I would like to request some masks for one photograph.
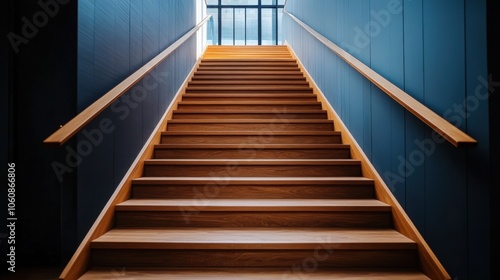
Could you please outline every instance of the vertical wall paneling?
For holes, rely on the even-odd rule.
[[[467,272],[467,222],[467,218],[466,167],[465,151],[461,149],[457,150],[447,143],[442,143],[425,164],[426,176],[425,181],[427,186],[432,186],[432,191],[427,187],[425,210],[426,208],[426,238],[433,248],[438,257],[443,257],[443,265],[449,270],[452,277],[466,278]],[[443,1],[434,1],[424,0],[423,12],[424,16],[424,57],[425,103],[439,114],[443,114],[455,104],[460,104],[465,99],[465,66],[464,1],[447,0]],[[462,129],[466,129],[465,122],[454,124]]]
[[[488,233],[488,184],[487,180],[489,144],[488,112],[486,101],[476,106],[478,78],[486,75],[485,1],[459,0],[432,1],[428,0],[328,0],[289,0],[285,9],[343,48],[430,108],[479,140],[478,148],[458,149],[436,137],[430,129],[324,47],[288,17],[284,17],[284,36],[327,97],[416,225],[454,279],[487,279],[489,274]],[[469,101],[461,111],[464,101]]]
[[[467,129],[471,135],[477,139],[479,144],[476,148],[468,150],[467,173],[467,188],[468,218],[477,222],[468,224],[468,269],[469,279],[475,278],[480,279],[494,279],[494,276],[489,274],[490,261],[483,260],[482,255],[491,248],[495,248],[490,239],[484,237],[484,232],[490,232],[490,211],[490,187],[499,187],[494,185],[490,186],[487,179],[490,173],[490,167],[486,164],[490,159],[489,153],[490,142],[488,133],[481,128],[489,125],[484,122],[489,118],[488,103],[489,90],[486,85],[488,78],[487,62],[486,57],[479,57],[475,54],[486,50],[486,18],[485,14],[486,6],[486,0],[465,0],[466,12],[465,16],[466,58],[467,72],[466,83],[466,108],[469,115],[466,121]],[[498,238],[492,235],[491,239]],[[490,60],[495,64],[494,60]]]
[[[404,25],[404,55],[405,91],[420,102],[424,102],[424,73],[423,20],[423,0],[405,0],[403,13]],[[414,224],[420,229],[421,233],[425,236],[425,208],[420,206],[425,204],[426,185],[425,182],[425,164],[428,159],[424,159],[418,166],[413,167],[411,173],[407,173],[403,178],[406,184],[406,200],[405,207],[407,214],[411,217]],[[410,154],[414,157],[419,155],[423,152],[431,161],[432,149],[432,142],[425,137],[426,126],[410,113],[405,111],[406,143],[406,160],[410,161]]]
[[[363,30],[366,38],[368,38],[371,55],[371,68],[378,72],[400,88],[404,88],[403,45],[402,2],[398,8],[392,9],[388,7],[390,2],[385,0],[372,0],[370,6],[370,14],[369,23],[365,23]],[[376,87],[372,85],[372,100],[373,104],[372,119],[373,126],[372,137],[373,145],[372,158],[373,164],[380,170],[385,170],[381,175],[386,178],[389,173],[401,176],[406,168],[400,168],[400,159],[405,156],[404,137],[404,109]],[[401,205],[405,207],[405,182],[391,182],[389,186]],[[385,149],[376,148],[385,146]]]
[[[81,240],[128,169],[161,117],[196,60],[196,40],[190,40],[154,69],[83,130],[78,136],[76,153],[79,157],[77,186],[78,238]],[[79,2],[78,23],[78,107],[81,111],[178,39],[196,25],[196,0],[171,1],[151,0],[144,1],[122,0],[103,1],[88,0]],[[102,129],[103,123],[107,125],[107,130]]]

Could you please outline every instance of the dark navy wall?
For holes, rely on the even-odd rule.
[[[119,183],[153,130],[196,61],[196,38],[193,37],[181,47],[94,121],[78,134],[77,147],[78,159],[75,153],[72,159],[78,176],[77,195],[78,240],[82,239]],[[121,0],[105,1],[85,0],[78,2],[78,109],[82,110],[178,39],[196,25],[195,0],[171,1],[150,0],[146,1]]]
[[[420,101],[478,140],[479,144],[476,148],[456,148],[439,138],[427,127],[316,40],[288,17],[284,16],[284,36],[334,107],[443,264],[454,279],[489,279],[490,211],[489,149],[488,80],[486,46],[486,0],[369,0],[288,0],[287,10]]]
[[[2,21],[7,21],[5,33],[2,31],[2,67],[8,67],[6,74],[2,68],[2,78],[7,78],[8,88],[2,87],[2,114],[8,114],[9,126],[7,133],[2,132],[2,137],[8,137],[8,160],[16,164],[16,263],[16,273],[22,274],[31,266],[58,266],[69,247],[74,248],[74,232],[68,215],[73,209],[74,174],[67,174],[64,182],[59,182],[51,166],[53,161],[63,161],[64,157],[58,148],[43,144],[43,140],[70,118],[76,114],[77,64],[77,35],[77,1],[20,1],[10,0],[2,2],[1,13]],[[7,255],[5,237],[6,229],[5,224],[0,228],[0,260],[2,264],[0,275],[7,272]],[[7,188],[3,188],[0,195],[2,207],[7,206],[6,202]],[[5,207],[0,217],[7,214]],[[17,40],[9,40],[9,35]],[[8,104],[8,109],[4,111],[4,106]],[[3,160],[2,167],[7,166]]]
[[[497,27],[500,20],[498,16],[500,12],[500,5],[499,1],[492,0],[488,0],[488,52],[488,71],[492,78],[490,82],[492,93],[490,96],[490,131],[496,131],[500,126],[500,98],[498,93],[500,90],[500,54],[498,51],[500,48],[500,34]],[[492,170],[491,175],[492,180],[491,205],[491,225],[500,225],[500,206],[498,202],[500,199],[500,176],[497,175],[500,174],[500,135],[497,133],[490,133]],[[500,228],[491,226],[491,233],[492,238],[491,242],[491,248],[500,248]],[[500,266],[496,265],[492,265],[492,272],[491,279],[500,279]],[[500,253],[498,249],[492,249],[491,254],[492,261],[500,259]]]

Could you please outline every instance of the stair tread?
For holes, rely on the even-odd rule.
[[[219,85],[223,84],[232,85],[248,85],[261,84],[278,85],[276,84],[283,85],[308,85],[307,80],[306,82],[305,78],[300,80],[284,80],[276,79],[278,80],[262,79],[229,79],[224,81],[218,80],[204,80],[194,79],[189,82],[189,85]]]
[[[174,114],[212,114],[210,113],[219,114],[227,114],[242,113],[265,114],[270,114],[269,110],[257,110],[253,109],[247,110],[212,110],[209,112],[203,110],[189,109],[186,109],[182,110],[173,110]],[[294,109],[290,109],[286,111],[286,114],[299,114],[324,113],[328,113],[324,110],[317,109],[301,110]]]
[[[348,184],[361,184],[372,185],[374,181],[371,179],[363,177],[288,177],[228,177],[224,178],[223,177],[224,183],[231,184],[274,184],[286,186],[286,185],[307,184],[313,185]],[[213,182],[219,182],[222,178],[204,177],[141,177],[133,180],[134,183],[139,184],[151,184],[151,185],[168,183],[177,184],[205,184]]]
[[[318,101],[181,101],[180,100],[179,105],[184,105],[182,104],[189,105],[205,105],[203,106],[210,105],[317,105],[322,103]]]
[[[299,72],[292,74],[278,74],[274,73],[266,74],[245,74],[221,75],[205,73],[199,74],[200,73],[195,73],[192,79],[194,81],[208,81],[212,80],[221,81],[244,80],[279,80],[290,81],[297,80],[304,81],[305,79],[304,75]]]
[[[293,71],[277,71],[279,70],[273,71],[268,71],[250,70],[246,71],[238,70],[240,71],[208,70],[204,70],[200,71],[197,71],[196,75],[214,75],[212,74],[221,75],[286,75],[290,74],[303,75],[299,70]]]
[[[113,229],[91,242],[92,248],[149,249],[265,249],[315,249],[319,244],[328,248],[343,250],[374,250],[378,249],[391,250],[412,250],[416,248],[416,243],[393,229],[361,229],[327,228],[159,228],[157,229]]]
[[[361,279],[374,280],[429,280],[429,278],[420,272],[415,270],[399,269],[368,269],[364,268],[348,269],[329,269],[323,268],[318,270],[313,273],[305,273],[305,271],[300,271],[294,274],[292,267],[278,268],[196,268],[155,269],[122,267],[116,268],[102,268],[93,268],[80,278],[80,280],[112,280],[116,279],[131,280],[141,279],[148,280],[185,280],[189,279],[196,280],[206,279],[229,280],[265,280],[292,279],[329,280],[333,279],[342,280],[357,280]]]
[[[155,145],[155,149],[223,149],[221,150],[228,149],[280,149],[286,150],[297,149],[350,149],[350,145],[342,144],[261,144],[250,143],[246,144],[159,144]]]
[[[249,97],[253,98],[268,97],[278,97],[287,98],[294,97],[292,98],[302,97],[306,98],[317,97],[313,94],[311,93],[301,94],[303,93],[287,94],[282,94],[278,95],[270,93],[266,94],[267,93],[250,93],[252,94],[244,93],[206,93],[202,94],[198,93],[187,93],[183,96],[186,97],[225,97],[229,98],[234,97]]]
[[[150,160],[145,160],[145,164],[154,165],[217,165],[231,163],[231,164],[248,165],[323,165],[359,165],[361,161],[353,159],[306,159],[308,160],[300,159],[268,159],[264,160],[246,159],[177,159],[148,159]]]
[[[179,211],[179,207],[195,207],[199,211],[295,211],[368,211],[379,212],[384,211],[386,212],[391,211],[391,207],[387,204],[375,199],[205,199],[203,202],[203,207],[199,207],[199,202],[192,199],[131,199],[117,205],[115,209],[118,211]]]
[[[249,135],[262,136],[267,136],[271,135],[276,136],[329,136],[334,136],[342,134],[338,131],[266,131],[261,131],[163,131],[161,135],[210,135],[217,136],[221,135],[226,136],[236,136],[241,135],[245,136]]]
[[[260,124],[268,124],[274,121],[274,119],[173,119],[168,121],[168,123],[173,124],[186,124],[197,123],[197,124],[201,123],[205,124],[209,123],[226,124],[242,123],[249,124],[255,123]],[[321,124],[326,123],[330,124],[334,122],[326,119],[293,119],[279,118],[281,124],[296,124],[313,123],[317,123]]]

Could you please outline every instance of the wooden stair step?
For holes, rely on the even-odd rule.
[[[167,131],[334,131],[334,125],[332,121],[327,120],[305,119],[307,120],[288,119],[284,119],[277,114],[274,119],[237,119],[233,120],[221,119],[173,119],[168,122],[167,127]]]
[[[201,75],[298,75],[303,76],[303,73],[299,71],[301,70],[296,69],[298,70],[283,71],[273,70],[240,70],[236,71],[218,70],[206,70],[198,71],[197,70],[196,75],[200,76]]]
[[[258,102],[279,101],[284,102],[282,101],[291,102],[289,101],[298,102],[317,102],[317,97],[312,94],[299,94],[301,93],[293,94],[247,94],[243,93],[239,94],[227,94],[205,93],[203,94],[189,93],[182,96],[182,100],[185,101],[249,101]]]
[[[337,131],[322,131],[292,132],[286,131],[284,132],[268,130],[266,131],[253,131],[243,132],[239,131],[233,132],[222,132],[218,131],[206,132],[174,132],[170,131],[162,132],[162,136],[161,143],[166,144],[240,144],[244,143],[249,144],[341,144],[341,134]]]
[[[215,65],[211,65],[199,64],[197,71],[213,71],[211,70],[219,71],[297,71],[298,69],[296,65],[265,65],[267,66],[261,65],[241,65],[233,64],[235,65],[225,64]]]
[[[244,178],[232,177],[221,178],[185,177],[176,178],[166,177],[143,177],[132,181],[132,198],[143,199],[159,198],[164,199],[182,199],[199,197],[208,199],[213,198],[223,199],[227,198],[266,199],[322,199],[326,198],[333,199],[370,199],[375,197],[374,191],[373,180],[361,177],[345,178],[341,177],[325,178],[298,178],[294,177],[274,178],[262,178],[248,177]]]
[[[260,80],[269,81],[273,80],[280,81],[299,81],[301,82],[307,80],[302,73],[298,73],[290,74],[292,73],[282,74],[269,73],[267,74],[235,74],[231,73],[226,75],[217,75],[204,73],[195,73],[193,76],[192,81],[209,81],[213,80],[214,82],[219,81],[242,81],[240,80],[249,81]]]
[[[392,229],[352,229],[330,228],[284,228],[280,229],[272,228],[165,228],[163,229],[112,229],[100,237],[92,241],[92,248],[99,249],[103,248],[110,249],[237,249],[286,250],[296,249],[315,250],[320,243],[325,249],[344,250],[416,250],[415,242]]]
[[[416,243],[391,229],[355,229],[333,228],[158,228],[156,229],[113,229],[91,242],[92,253],[91,266],[99,265],[104,266],[167,267],[289,267],[317,254],[324,256],[317,267],[366,267],[389,268],[417,268]]]
[[[198,86],[205,85],[260,85],[264,84],[269,85],[283,85],[292,86],[296,85],[305,86],[309,86],[305,78],[301,79],[250,79],[223,79],[225,80],[220,79],[216,80],[194,79],[190,81],[188,85]]]
[[[182,101],[178,103],[178,110],[186,109],[193,110],[242,110],[246,109],[251,110],[281,110],[281,111],[298,109],[301,110],[321,110],[322,106],[320,102],[310,101],[305,102],[283,101],[269,101],[265,102],[251,101],[205,101],[201,102],[195,101]]]
[[[267,59],[249,58],[237,58],[233,59],[229,58],[211,59],[202,58],[200,63],[225,63],[223,62],[230,63],[293,63],[297,63],[295,59],[292,58],[286,59],[281,58],[277,59],[273,59],[265,58]]]
[[[305,271],[310,269],[299,262],[295,271],[292,267],[276,268],[194,268],[153,269],[126,267],[104,268],[100,267],[92,269],[79,279],[82,280],[114,280],[118,279],[129,280],[185,280],[189,279],[194,280],[263,280],[292,279],[325,280],[357,280],[361,279],[372,280],[431,280],[426,276],[417,270],[405,269],[364,269],[360,268],[352,269],[331,269],[325,268],[309,273]]]
[[[289,60],[273,60],[275,61],[267,60],[214,60],[210,60],[202,59],[200,65],[201,66],[258,66],[292,66],[297,68],[298,66],[297,62],[293,59]]]
[[[350,146],[341,144],[305,145],[296,144],[292,145],[262,144],[209,144],[174,145],[168,144],[155,145],[154,158],[159,159],[213,159],[217,158],[238,159],[242,158],[245,159],[249,158],[262,159],[266,158],[273,159],[285,158],[294,159],[329,159],[333,158],[340,159],[346,159],[350,158]]]
[[[197,199],[131,199],[115,206],[115,223],[117,228],[187,227],[307,227],[386,228],[392,225],[391,207],[375,199],[351,200],[344,199],[340,200],[314,199],[204,199],[202,203]]]
[[[323,211],[336,212],[364,212],[368,211],[379,212],[391,212],[391,206],[376,199],[363,199],[359,200],[345,199],[208,199],[201,205],[192,199],[130,199],[115,206],[115,211],[179,211],[179,208],[193,207],[202,212],[236,212],[234,211],[259,212],[284,211],[291,212],[319,212]]]
[[[272,119],[276,118],[276,113],[265,110],[230,110],[212,111],[208,112],[200,110],[174,110],[172,118],[175,119]],[[327,111],[321,110],[286,110],[286,112],[280,113],[280,117],[287,119],[328,119]]]
[[[356,177],[361,176],[361,170],[360,161],[356,160],[317,159],[311,160],[281,160],[271,159],[263,160],[241,159],[236,160],[222,159],[186,160],[182,159],[172,160],[151,159],[144,162],[144,177],[207,177],[211,176],[236,177],[287,177],[291,176],[300,177]]]
[[[225,91],[229,90],[234,91],[268,91],[266,92],[275,91],[311,91],[312,93],[312,89],[307,85],[275,85],[271,84],[267,85],[267,84],[261,85],[263,84],[253,85],[254,84],[246,85],[223,85],[220,84],[216,85],[191,85],[186,89],[186,93],[189,93],[199,91]]]

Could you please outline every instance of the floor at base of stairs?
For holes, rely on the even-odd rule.
[[[86,273],[80,280],[92,280],[96,279],[107,280],[115,279],[126,280],[136,280],[140,279],[149,280],[156,280],[161,279],[166,280],[195,279],[242,280],[291,280],[295,279],[324,280],[338,279],[343,280],[367,279],[374,280],[430,280],[419,271],[400,271],[368,269],[356,269],[328,270],[314,271],[313,267],[299,267],[286,269],[281,268],[273,269],[240,269],[236,268],[206,269],[172,269],[168,270],[162,269],[112,268],[95,268]]]

